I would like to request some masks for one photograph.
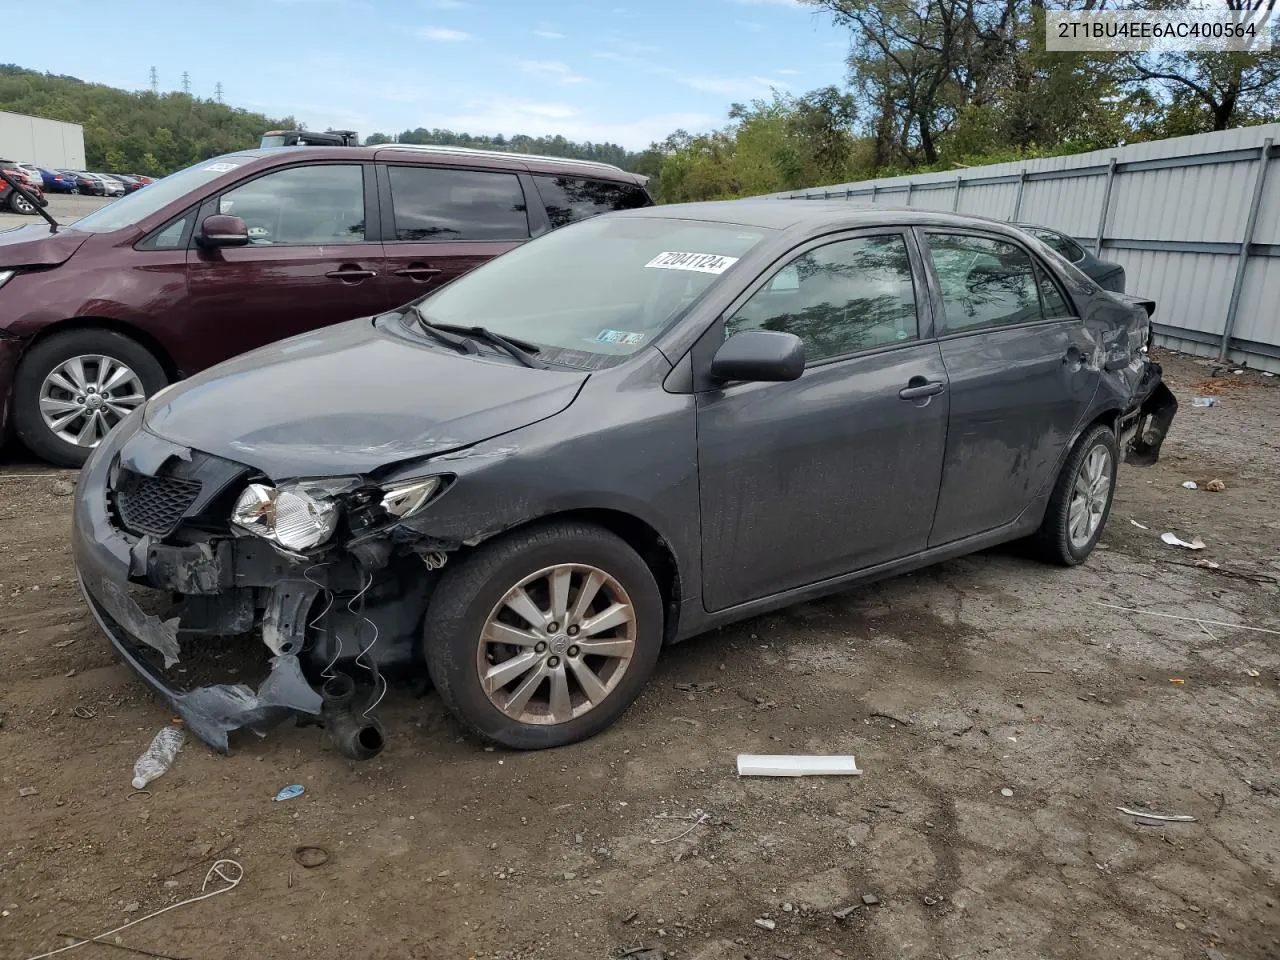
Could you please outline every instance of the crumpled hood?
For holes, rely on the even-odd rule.
[[[464,356],[377,329],[370,319],[359,319],[275,343],[226,362],[176,384],[148,404],[144,422],[149,431],[168,440],[260,469],[273,479],[367,473],[404,459],[434,455],[474,444],[557,414],[570,404],[588,375],[565,371],[527,368],[505,360]]]
[[[41,223],[0,231],[0,268],[6,269],[16,267],[53,267],[64,263],[88,238],[89,234],[72,230],[63,230],[53,233],[47,225]]]

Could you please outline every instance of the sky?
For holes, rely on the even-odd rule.
[[[572,140],[610,141],[638,150],[680,128],[697,131],[725,124],[730,104],[769,96],[771,88],[797,93],[843,81],[848,32],[794,0],[373,0],[172,0],[138,6],[139,15],[94,18],[93,29],[59,29],[56,42],[28,46],[11,54],[23,66],[133,90],[148,87],[150,67],[156,66],[161,90],[180,89],[182,72],[189,72],[193,95],[210,98],[221,81],[224,102],[278,117],[292,115],[312,128],[394,133],[421,126],[482,134],[560,134]]]

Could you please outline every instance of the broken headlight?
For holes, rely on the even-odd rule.
[[[426,505],[438,491],[442,484],[442,477],[434,476],[387,485],[382,488],[383,496],[380,503],[381,507],[391,517],[397,520],[404,520],[414,515]]]
[[[338,506],[332,499],[312,495],[303,485],[292,485],[278,488],[256,483],[248,486],[238,499],[232,511],[231,521],[234,526],[275,543],[287,550],[294,551],[305,550],[323,543],[333,534],[338,518]]]

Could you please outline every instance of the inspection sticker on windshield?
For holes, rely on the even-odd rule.
[[[206,166],[203,170],[211,172],[217,172],[222,173],[231,171],[237,169],[239,164],[223,162],[216,162]]]
[[[611,330],[606,330],[601,331],[594,339],[596,342],[629,345],[640,344],[646,336],[641,333]]]
[[[645,264],[646,268],[685,270],[719,275],[737,262],[738,258],[720,255],[688,252],[662,252]]]

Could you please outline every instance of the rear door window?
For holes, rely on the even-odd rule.
[[[943,297],[947,331],[952,333],[978,328],[1034,322],[1044,319],[1036,275],[1029,253],[1014,244],[982,237],[932,233],[928,238],[929,249]]]
[[[553,229],[603,213],[649,206],[651,202],[644,190],[637,185],[578,177],[535,174],[533,178]]]
[[[363,171],[360,165],[319,164],[285,169],[255,179],[222,195],[218,207],[218,213],[239,217],[247,224],[251,244],[290,245],[311,245],[356,243],[366,240]]]
[[[527,239],[530,234],[525,197],[517,175],[505,172],[392,165],[388,168],[397,241],[486,241]]]

